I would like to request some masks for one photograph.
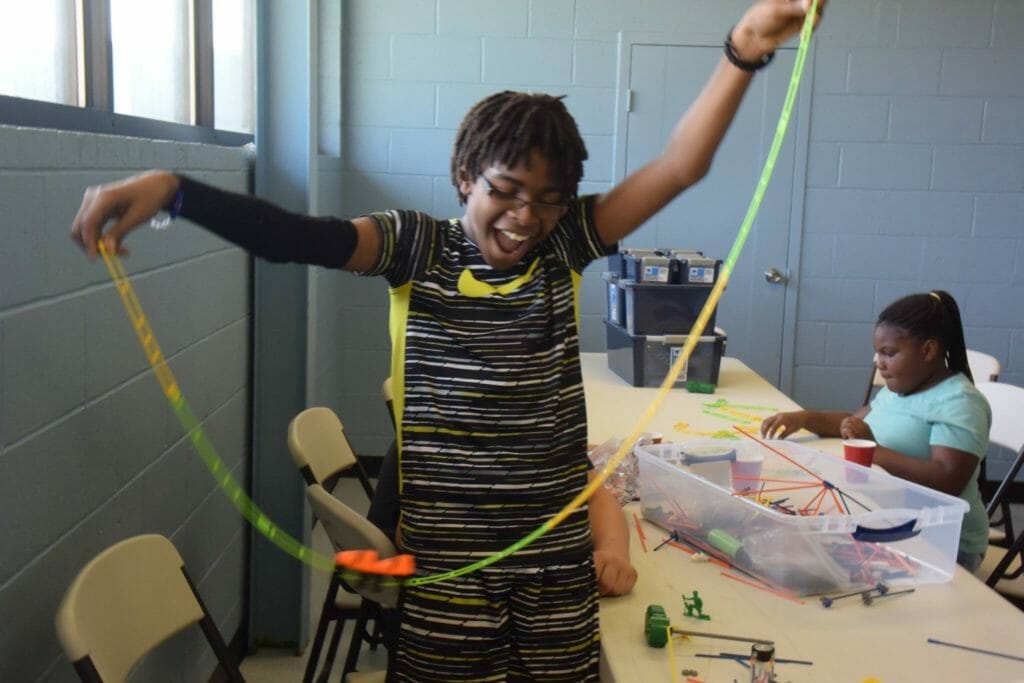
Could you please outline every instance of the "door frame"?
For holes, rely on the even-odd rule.
[[[792,393],[799,288],[808,158],[810,144],[810,121],[814,74],[815,41],[810,44],[801,85],[794,108],[795,115],[791,121],[787,136],[794,136],[794,168],[788,236],[787,281],[784,299],[779,377],[766,379],[788,395]],[[616,85],[612,181],[615,185],[625,178],[632,48],[639,45],[682,47],[719,47],[723,44],[721,35],[704,32],[649,32],[619,31],[618,36],[618,69]],[[783,50],[796,50],[795,42],[791,41]],[[752,196],[755,188],[751,187],[748,194]]]

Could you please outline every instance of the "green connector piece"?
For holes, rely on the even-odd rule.
[[[685,387],[688,392],[693,393],[711,394],[715,393],[716,387],[714,383],[701,382],[693,380],[690,380],[685,383]]]
[[[648,645],[652,647],[663,648],[667,644],[670,622],[664,609],[661,605],[652,604],[647,607],[644,626],[645,636]]]

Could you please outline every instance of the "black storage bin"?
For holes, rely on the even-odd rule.
[[[723,260],[706,257],[697,252],[683,252],[681,253],[673,253],[673,259],[678,262],[678,283],[683,284],[696,284],[713,285],[718,279]]]
[[[652,254],[628,254],[624,256],[626,271],[625,278],[641,283],[680,284],[680,262],[666,253],[656,252]]]
[[[620,278],[629,278],[633,260],[638,257],[649,256],[665,256],[668,252],[655,249],[637,248],[621,248],[619,252],[608,256],[609,271],[618,274]]]
[[[632,335],[684,334],[689,332],[707,300],[712,289],[711,285],[643,283],[621,278],[618,282],[624,302],[624,328]],[[714,328],[717,310],[712,311],[706,327],[710,329]]]
[[[660,387],[672,364],[678,356],[687,340],[687,335],[632,335],[615,323],[605,319],[607,331],[607,352],[609,368],[633,386],[642,387]],[[687,367],[679,376],[673,386],[677,388],[684,388],[688,380],[708,384],[717,384],[721,359],[725,352],[727,336],[717,331],[711,334],[701,336],[688,361]]]

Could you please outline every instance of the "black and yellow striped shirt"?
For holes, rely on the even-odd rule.
[[[421,213],[400,210],[372,215],[383,236],[380,261],[364,275],[384,275],[391,288],[392,375],[400,429],[402,537],[405,550],[425,559],[456,565],[500,551],[561,510],[587,484],[586,415],[578,346],[578,291],[582,271],[591,261],[614,250],[603,245],[593,226],[594,197],[579,198],[550,235],[513,269],[498,272],[488,266],[457,220],[438,220]],[[542,564],[591,552],[585,507],[506,562],[518,565]]]

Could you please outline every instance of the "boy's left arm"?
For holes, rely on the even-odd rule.
[[[629,592],[637,581],[637,573],[629,559],[629,532],[625,515],[612,493],[602,485],[594,493],[588,501],[588,514],[594,546],[594,561],[600,595],[605,596],[623,595]],[[592,469],[589,474],[592,480],[594,473]]]
[[[708,172],[714,154],[733,120],[753,74],[736,67],[723,55],[703,90],[677,124],[665,149],[661,155],[626,178],[598,200],[595,209],[596,228],[605,244],[611,245],[629,234],[684,190],[698,181]],[[799,31],[812,0],[759,0],[744,15],[731,32],[731,41],[737,57],[745,62],[758,62]],[[825,0],[819,0],[817,22]]]

